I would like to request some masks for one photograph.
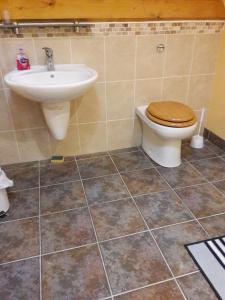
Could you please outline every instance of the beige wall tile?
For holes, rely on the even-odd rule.
[[[29,57],[31,65],[36,63],[35,58],[34,49],[32,39],[1,39],[0,42],[0,68],[4,74],[16,68],[16,58],[18,51],[19,48],[23,48]]]
[[[78,63],[80,63],[88,65],[90,67],[95,69],[98,73],[99,77],[98,76],[98,81],[104,81],[105,79],[104,68],[104,38],[101,38],[82,37],[78,38],[75,38],[71,39],[72,57],[72,63],[80,64]]]
[[[160,44],[165,44],[165,36],[163,35],[155,35],[153,36],[138,36],[137,39],[137,46],[136,69],[136,78],[141,78],[160,77],[162,76],[163,66],[165,54],[165,51],[161,53],[157,52],[157,45]]]
[[[0,91],[0,130],[9,130],[13,129],[13,125],[9,110],[9,109],[6,98],[4,92],[5,91]]]
[[[189,105],[194,109],[200,109],[204,107],[206,108],[208,104],[208,102],[211,96],[212,91],[212,87],[214,76],[210,75],[204,75],[200,76],[192,76],[191,78],[189,91],[188,100],[188,105]]]
[[[105,121],[106,117],[105,98],[105,84],[101,83],[96,83],[93,88],[86,93],[80,100],[78,106],[78,122],[81,123],[96,122],[101,121]]]
[[[4,80],[3,77],[1,69],[0,71],[0,88],[2,88],[4,86],[3,81]]]
[[[203,35],[197,35],[196,38],[195,49],[194,53],[192,70],[192,74],[198,74],[211,73],[215,72],[216,59],[218,56],[218,52],[220,40],[221,35],[217,34],[205,34]]]
[[[165,76],[181,75],[185,75],[189,74],[190,69],[191,65],[192,51],[193,47],[194,37],[193,35],[169,35],[167,38],[167,44],[166,48],[167,54],[165,66]]]
[[[80,124],[79,126],[80,140],[81,152],[82,154],[98,152],[105,151],[106,149],[106,124],[107,123],[103,122],[102,123],[88,124]]]
[[[202,112],[202,110],[194,110],[194,112],[197,118],[198,124],[197,128],[195,130],[195,134],[197,134],[199,129],[199,124]],[[203,123],[200,130],[200,134],[203,135],[203,133],[207,117],[208,111],[206,108],[204,117],[203,122]]]
[[[111,82],[107,83],[106,87],[107,101],[107,117],[109,120],[113,120],[133,117],[134,111],[134,82],[132,81],[124,81],[120,82]]]
[[[134,142],[135,146],[141,146],[142,142],[142,124],[140,119],[138,118],[140,117],[136,117],[134,120]]]
[[[6,164],[15,163],[19,162],[19,158],[16,140],[15,138],[15,134],[12,132],[0,132],[0,163],[1,165]]]
[[[50,147],[48,130],[46,129],[35,129],[33,130],[26,130],[16,131],[16,136],[18,144],[20,156],[22,161],[28,161],[45,159],[50,157],[51,155],[51,151]]]
[[[26,99],[7,89],[7,93],[8,101],[12,115],[15,128],[16,129],[23,129],[41,127],[46,127],[46,122],[45,124],[43,113],[42,113],[40,104]]]
[[[79,98],[75,100],[70,102],[70,124],[76,124],[78,123],[78,119],[77,114],[79,105],[82,98],[81,96],[80,98]]]
[[[182,102],[184,103],[186,100],[187,91],[188,87],[188,76],[184,77],[178,77],[164,78],[163,87],[163,92],[162,99],[165,100],[172,100]]]
[[[111,149],[116,149],[129,147],[136,146],[137,144],[137,130],[134,125],[134,120],[132,119],[127,119],[129,120],[110,121],[108,124],[108,149],[113,150]]]
[[[57,64],[64,64],[71,63],[70,42],[68,38],[38,38],[34,40],[36,54],[37,56],[37,63],[40,64],[46,64],[46,57],[44,52],[43,47],[49,47],[53,49],[54,57],[54,62]]]
[[[162,98],[162,79],[147,79],[145,80],[138,80],[136,81],[135,96],[135,107],[142,105],[146,105],[154,101],[161,100]]]
[[[80,153],[79,145],[79,141],[78,132],[77,126],[70,126],[68,129],[67,134],[64,140],[60,141],[55,140],[53,137],[53,136],[50,135],[50,140],[52,152],[53,155],[60,155],[67,156],[76,155]]]
[[[106,38],[106,80],[112,81],[117,80],[115,81],[124,80],[129,80],[134,78],[134,68],[135,46],[135,37],[127,37],[129,36],[119,37],[120,36],[115,37],[111,36]]]

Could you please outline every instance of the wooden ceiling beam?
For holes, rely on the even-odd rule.
[[[102,20],[175,20],[184,19],[188,20],[221,19],[225,19],[225,9],[223,0],[32,0],[28,1],[20,0],[0,0],[0,11],[7,10],[10,12],[11,19],[16,20],[45,20],[49,19],[53,20],[60,19]]]

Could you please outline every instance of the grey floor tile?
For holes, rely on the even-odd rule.
[[[191,221],[191,222],[175,225],[159,229],[154,230],[153,233],[156,239],[156,240],[173,272],[176,276],[185,274],[189,272],[195,271],[197,268],[184,246],[186,244],[196,242],[207,238],[206,234],[201,227],[196,221]]]
[[[85,154],[77,155],[76,157],[77,162],[79,160],[94,158],[102,157],[105,156],[109,156],[108,152],[99,152],[95,153]]]
[[[72,250],[44,256],[42,260],[42,280],[43,300],[56,299],[78,299],[87,300],[102,299],[110,295],[108,286],[97,246],[87,246]]]
[[[112,289],[114,294],[144,286],[148,284],[164,280],[170,278],[170,273],[152,238],[151,238],[149,233],[141,233],[135,235],[101,243],[101,247],[105,263]]]
[[[105,177],[98,178],[94,178],[86,180],[83,180],[84,187],[87,198],[89,204],[95,204],[103,202],[125,198],[129,196],[129,194],[126,187],[118,174],[114,174],[116,175],[103,176]]]
[[[65,163],[55,164],[48,164],[44,166],[40,167],[40,182],[41,186],[53,185],[54,184],[63,183],[71,181],[79,180],[79,175],[77,167],[75,162],[63,162]]]
[[[200,185],[184,188],[183,188],[176,190],[177,194],[179,195],[183,202],[184,202],[197,218],[203,217],[219,213],[225,212],[225,200],[221,194],[213,187],[213,185],[207,183],[205,184]]]
[[[93,230],[90,217],[87,208],[81,208],[75,210],[43,216],[41,218],[42,247],[42,253],[47,253],[79,246],[94,242],[96,241]]]
[[[193,161],[202,159],[209,158],[217,156],[217,154],[213,151],[208,148],[210,147],[205,146],[204,148],[200,149],[192,148],[189,144],[186,144],[182,145],[182,154],[181,154],[183,159],[185,159],[189,161]]]
[[[6,173],[8,177],[9,178],[14,181],[14,185],[7,190],[11,191],[20,190],[38,187],[39,185],[39,167],[24,167],[22,168],[8,169]]]
[[[225,197],[225,180],[220,180],[222,181],[213,182],[213,184]]]
[[[225,151],[221,148],[214,144],[208,140],[205,140],[204,142],[207,147],[212,151],[218,155],[224,155],[225,153]]]
[[[203,175],[210,181],[214,181],[221,180],[225,179],[225,161],[221,158],[217,157],[219,158],[206,159],[194,162],[192,162],[193,166]]]
[[[40,251],[39,250],[39,227],[38,218],[34,218],[30,219],[16,221],[3,223],[0,224],[0,239],[1,243],[0,252],[0,263],[2,263],[29,257],[39,255]]]
[[[187,299],[194,300],[201,300],[205,299],[210,300],[216,300],[217,298],[209,285],[199,271],[198,273],[197,273],[179,278],[177,280],[183,291]]]
[[[109,156],[104,156],[102,157],[92,158],[78,161],[78,165],[80,172],[81,176],[83,179],[102,176],[118,173],[112,161]]]
[[[12,263],[3,265],[0,266],[0,299],[5,300],[40,300],[40,284],[39,273],[40,275],[39,268],[39,258],[35,258]]]
[[[182,300],[184,299],[178,287],[175,282],[171,280],[167,282],[148,287],[135,291],[118,296],[113,299],[117,300]]]
[[[114,154],[111,156],[117,167],[119,171],[124,172],[136,170],[141,169],[145,169],[153,167],[153,166],[149,159],[144,155],[142,151],[133,151],[135,152],[131,152]]]
[[[39,212],[39,188],[34,188],[36,189],[32,189],[8,193],[9,202],[10,204],[10,208],[8,212],[7,211],[7,216],[1,219],[0,218],[0,222],[2,222],[24,218],[36,216],[38,216]]]
[[[173,191],[167,191],[141,196],[135,197],[135,200],[139,208],[147,223],[150,228],[154,228],[168,225],[181,222],[186,221],[193,219],[189,212],[183,205],[180,199],[176,195]]]
[[[82,184],[79,180],[74,182],[69,182],[62,184],[55,185],[46,187],[42,187],[40,192],[41,208],[41,213],[43,214],[55,212],[70,209],[81,207],[86,205],[85,197],[83,189]]]
[[[133,233],[147,229],[145,226],[143,221],[138,211],[130,198],[125,200],[122,200],[114,202],[101,204],[102,205],[91,206],[91,212],[99,240],[104,240],[113,238]]]
[[[211,237],[224,236],[225,234],[225,214],[221,214],[223,215],[219,215],[206,218],[198,220],[200,221],[200,222],[206,230]]]
[[[134,195],[146,194],[149,193],[162,191],[170,188],[169,187],[169,186],[157,172],[155,169],[144,169],[146,170],[141,170],[130,172],[123,173],[121,174],[131,194]]]
[[[174,168],[170,168],[160,167],[158,169],[160,173],[166,180],[170,185],[173,188],[183,187],[191,185],[199,184],[207,181],[195,170],[187,163],[183,163],[178,167]]]

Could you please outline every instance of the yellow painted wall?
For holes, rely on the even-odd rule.
[[[209,110],[206,124],[206,128],[207,128],[220,137],[224,139],[225,139],[225,30],[222,35],[221,41],[220,52],[217,65],[215,80],[212,98],[211,99],[209,103],[208,110]]]

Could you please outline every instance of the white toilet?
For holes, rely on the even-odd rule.
[[[181,103],[173,101],[164,101],[162,102],[153,102],[148,105],[150,106],[141,106],[136,108],[136,113],[140,118],[142,122],[143,128],[142,147],[150,158],[160,165],[166,167],[178,167],[181,163],[181,144],[182,140],[192,136],[197,126],[197,120],[193,111],[187,106]]]

